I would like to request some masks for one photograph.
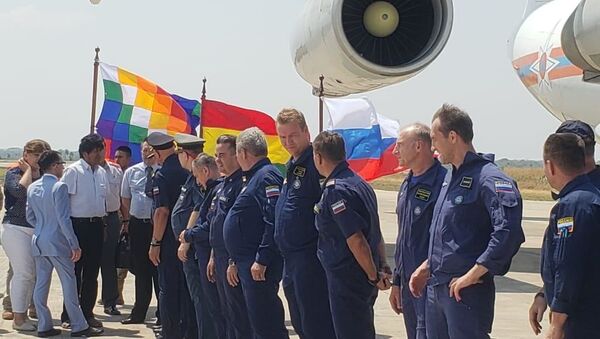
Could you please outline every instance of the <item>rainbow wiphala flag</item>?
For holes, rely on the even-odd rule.
[[[132,151],[132,163],[141,162],[140,149],[140,144],[146,136],[154,131],[158,131],[172,135],[176,133],[185,133],[194,134],[200,120],[200,102],[196,100],[190,100],[167,92],[158,85],[119,67],[101,63],[100,67],[104,86],[104,102],[101,114],[96,125],[97,132],[105,138],[106,146],[106,157],[111,160],[117,147],[125,145],[130,147]]]

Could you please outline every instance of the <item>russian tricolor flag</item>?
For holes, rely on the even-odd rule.
[[[376,113],[375,109],[371,102],[365,98],[339,99],[328,99],[324,100],[329,113],[329,125],[327,129],[341,134],[344,138],[348,163],[353,170],[366,180],[370,181],[379,177],[399,172],[405,169],[399,167],[397,158],[392,154],[400,127],[399,122]]]

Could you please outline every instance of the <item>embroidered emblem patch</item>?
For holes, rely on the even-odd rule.
[[[337,214],[345,210],[346,208],[345,204],[343,200],[341,200],[331,205],[332,210],[334,214]]]
[[[295,178],[297,179],[293,182],[293,186],[295,189],[299,189],[301,186],[301,182],[299,178]]]
[[[503,193],[515,193],[513,188],[513,184],[507,181],[495,181],[495,191],[498,193],[502,192]]]
[[[459,186],[463,188],[469,189],[472,187],[473,179],[472,177],[468,177],[466,176],[462,178],[460,183]]]
[[[279,186],[275,185],[271,185],[273,186],[267,186],[266,189],[265,188],[267,198],[275,197],[280,195],[280,193]]]
[[[568,237],[573,233],[574,229],[574,222],[573,217],[563,217],[557,221],[557,228],[558,230],[557,234],[561,237]]]
[[[454,201],[456,205],[457,204],[461,204],[463,201],[463,196],[457,196]]]
[[[423,188],[418,188],[415,194],[415,198],[419,200],[425,201],[425,202],[429,201],[431,195],[431,191],[428,190]]]
[[[305,167],[297,166],[294,168],[293,175],[300,177],[304,177],[306,172],[306,168]]]
[[[414,214],[418,216],[419,215],[420,215],[422,211],[420,207],[418,205],[416,208],[415,206],[414,213]]]

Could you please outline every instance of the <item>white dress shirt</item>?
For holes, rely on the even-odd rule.
[[[119,210],[120,206],[120,193],[121,185],[123,177],[123,173],[121,169],[115,164],[111,164],[107,162],[103,167],[106,172],[108,180],[108,190],[106,200],[106,208],[107,212],[115,212]]]
[[[71,216],[80,218],[97,217],[102,217],[106,215],[106,200],[108,188],[108,182],[106,172],[103,168],[99,166],[93,172],[90,165],[82,159],[81,159],[66,168],[61,181],[67,184],[71,207]]]
[[[151,198],[147,197],[145,192],[146,178],[146,165],[142,162],[126,169],[123,178],[121,189],[121,196],[124,198],[131,199],[129,214],[139,219],[151,219],[152,204],[153,202]],[[154,172],[161,167],[157,166],[153,166]]]

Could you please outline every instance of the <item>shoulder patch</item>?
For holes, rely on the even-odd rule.
[[[473,179],[472,177],[465,176],[463,177],[462,178],[459,186],[463,188],[465,188],[469,189],[472,187]]]
[[[513,185],[511,182],[505,181],[495,181],[495,191],[498,193],[502,192],[503,193],[515,193],[514,190]]]
[[[563,217],[557,221],[557,227],[558,231],[557,234],[561,237],[567,237],[571,235],[573,233],[574,229],[574,221],[573,217]]]
[[[334,214],[337,214],[345,210],[346,208],[345,204],[343,200],[341,200],[331,205],[332,210]]]
[[[327,182],[325,186],[327,187],[334,186],[335,184],[335,179],[331,179],[328,181]]]
[[[272,186],[267,186],[266,189],[265,188],[267,198],[279,196],[280,194],[280,190],[279,186],[275,185],[270,185]]]
[[[294,168],[293,175],[300,177],[304,177],[306,172],[306,168],[305,167],[297,166]]]

